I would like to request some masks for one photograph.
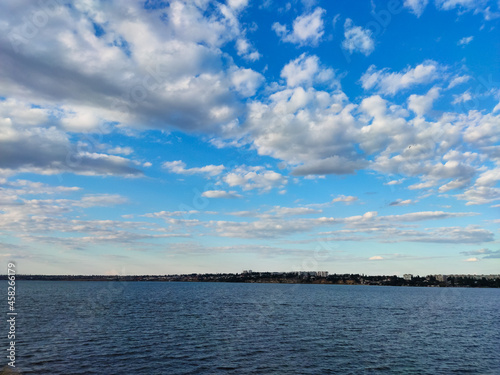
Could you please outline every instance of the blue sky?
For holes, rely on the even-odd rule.
[[[2,2],[0,18],[0,256],[18,262],[19,272],[51,274],[153,274],[260,271],[326,270],[332,273],[401,274],[499,273],[500,267],[499,225],[500,193],[500,73],[499,2],[478,0],[302,1],[245,0],[211,1],[79,1],[49,0],[36,3],[28,1]]]

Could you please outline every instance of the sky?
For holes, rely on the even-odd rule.
[[[161,274],[260,271],[327,271],[331,273],[398,274],[500,274],[500,59],[500,2],[479,0],[301,1],[254,0],[92,1],[43,0],[38,2],[18,0],[0,2],[0,255],[4,262],[15,261],[20,274]]]

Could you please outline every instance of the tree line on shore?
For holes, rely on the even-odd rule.
[[[389,276],[372,276],[360,274],[333,274],[309,272],[244,272],[239,273],[178,274],[174,275],[17,275],[16,280],[74,281],[157,281],[186,282],[233,282],[256,283],[288,283],[321,284],[362,285],[403,286],[438,287],[479,287],[500,288],[500,275],[452,275],[448,276],[440,275],[417,276],[407,275],[400,277],[395,275]],[[0,275],[0,280],[7,280],[7,275]]]

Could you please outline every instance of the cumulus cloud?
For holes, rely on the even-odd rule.
[[[454,99],[452,102],[452,104],[458,104],[467,102],[471,100],[472,100],[472,96],[470,92],[468,91],[465,92],[461,94],[455,95],[453,95]]]
[[[82,188],[74,186],[69,187],[63,186],[52,186],[44,183],[31,181],[29,180],[18,179],[13,181],[0,181],[0,186],[4,188],[4,194],[8,192],[12,196],[16,197],[19,195],[49,194],[53,194],[70,193],[80,191]]]
[[[0,138],[0,169],[16,172],[29,172],[43,174],[56,174],[66,172],[87,175],[110,175],[139,176],[143,174],[131,160],[118,156],[86,151],[82,148],[73,145],[66,134],[52,127],[48,128],[14,129],[9,126],[3,126],[4,133]]]
[[[238,104],[238,92],[232,81],[232,73],[237,67],[231,63],[224,68],[222,47],[231,41],[244,40],[245,29],[238,22],[238,13],[244,6],[243,0],[213,7],[207,2],[174,1],[170,6],[162,9],[145,9],[138,3],[123,4],[112,2],[101,4],[81,3],[70,9],[64,6],[58,7],[47,24],[32,38],[22,38],[25,12],[32,4],[28,2],[0,13],[9,15],[5,25],[10,33],[3,33],[0,39],[0,58],[3,62],[0,80],[6,97],[22,92],[25,97],[37,104],[50,104],[65,110],[60,123],[72,131],[87,131],[107,121],[133,127],[137,126],[164,129],[176,128],[185,131],[207,130],[216,132],[227,123],[233,121],[242,109]],[[239,42],[238,53],[256,60],[256,50],[243,42]],[[103,33],[97,36],[94,28],[96,24],[103,29]],[[26,77],[25,71],[30,71],[30,78]]]
[[[485,20],[488,21],[493,19],[497,19],[500,15],[498,11],[492,11],[490,2],[482,0],[436,0],[435,3],[437,9],[442,10],[450,10],[457,9],[460,14],[466,12],[471,11],[475,14],[482,14]]]
[[[398,199],[394,201],[390,203],[389,202],[389,206],[406,206],[414,203],[414,201],[410,199],[405,200],[399,199]]]
[[[371,65],[361,78],[362,85],[365,90],[374,89],[381,93],[388,95],[392,95],[416,85],[431,83],[439,77],[439,72],[443,69],[437,62],[430,60],[428,60],[412,68],[408,67],[402,72],[392,73],[387,69],[378,70],[374,65]]]
[[[143,217],[154,218],[163,218],[181,217],[179,216],[187,217],[191,215],[197,214],[201,213],[199,211],[195,210],[191,210],[187,211],[161,211],[142,215]]]
[[[249,97],[253,96],[264,81],[264,77],[260,74],[250,69],[238,69],[232,73],[231,78],[232,83],[236,91],[240,93],[243,97]]]
[[[362,159],[354,160],[350,160],[347,158],[336,155],[328,158],[307,162],[303,165],[294,168],[291,174],[297,176],[317,175],[332,174],[336,174],[340,175],[345,174],[353,174],[357,170],[364,168],[366,166],[366,162]]]
[[[343,48],[350,52],[351,54],[354,52],[360,52],[366,56],[370,55],[373,51],[375,47],[374,42],[371,36],[372,34],[371,30],[363,28],[359,26],[355,26],[351,19],[347,18],[344,25],[344,33],[345,39],[342,43]]]
[[[128,202],[127,198],[117,194],[97,194],[95,195],[87,195],[81,198],[81,200],[74,203],[75,207],[76,206],[87,208],[97,206],[112,206],[117,205],[124,204]]]
[[[287,178],[284,176],[278,173],[260,166],[246,166],[242,165],[234,169],[229,173],[226,174],[222,179],[225,183],[231,187],[239,186],[245,191],[257,189],[261,191],[268,191],[274,188],[281,188],[287,184]]]
[[[456,198],[467,201],[466,205],[473,205],[486,204],[494,202],[500,200],[500,188],[484,186],[474,186],[464,191],[466,192],[462,194],[457,194]]]
[[[137,162],[116,155],[129,156],[133,150],[129,147],[110,147],[107,156],[100,145],[90,141],[92,147],[82,148],[74,134],[95,132],[99,137],[112,132],[116,127],[125,128],[179,129],[185,132],[203,131],[218,134],[235,125],[245,108],[240,98],[253,96],[263,82],[263,76],[250,69],[242,69],[224,58],[223,47],[235,41],[238,54],[250,60],[256,60],[260,55],[246,38],[246,28],[239,23],[239,15],[247,5],[246,0],[234,0],[213,6],[207,2],[195,2],[178,0],[161,9],[145,9],[140,3],[79,3],[70,8],[54,3],[49,22],[32,35],[25,35],[26,11],[38,7],[30,2],[18,2],[16,7],[3,6],[1,25],[7,31],[0,36],[0,59],[2,63],[0,82],[4,99],[0,100],[1,154],[3,171],[51,174],[69,172],[83,174],[141,176]]]
[[[316,55],[309,56],[304,53],[296,59],[291,61],[285,65],[281,72],[281,77],[285,79],[288,87],[305,86],[311,86],[315,83],[329,83],[335,85],[339,84],[334,79],[334,73],[332,69],[324,68],[320,67],[319,59]]]
[[[340,195],[332,200],[332,203],[342,202],[348,204],[350,204],[358,200],[358,198],[354,196],[350,196]]]
[[[244,38],[240,38],[236,41],[236,45],[237,54],[250,61],[255,61],[259,60],[262,56],[248,40]]]
[[[414,221],[431,220],[437,220],[449,218],[456,218],[461,217],[474,216],[478,213],[468,212],[454,212],[432,211],[424,211],[420,212],[409,213],[400,215],[392,215],[384,217],[384,220],[391,220],[406,221],[410,222]]]
[[[323,211],[307,207],[285,207],[275,206],[270,212],[278,216],[295,216],[302,215],[317,214],[322,212]]]
[[[236,10],[241,10],[245,8],[248,4],[248,1],[250,0],[228,0],[227,2],[228,6]]]
[[[473,145],[485,147],[492,145],[500,141],[500,134],[497,129],[500,124],[500,115],[494,115],[490,113],[484,115],[477,111],[470,111],[468,114],[460,116],[457,122],[457,125],[464,126],[463,139],[467,142]]]
[[[423,116],[428,113],[431,108],[434,101],[439,97],[440,89],[439,87],[434,87],[428,91],[426,95],[419,95],[413,94],[409,96],[408,103],[408,108],[415,112],[419,116]]]
[[[252,102],[249,106],[249,112],[245,127],[246,132],[252,137],[252,143],[260,155],[268,155],[281,160],[294,167],[292,174],[297,175],[325,174],[336,173],[341,174],[352,173],[366,164],[359,156],[354,143],[357,128],[357,124],[352,112],[355,106],[345,103],[346,96],[338,89],[331,92],[319,91],[311,87],[306,89],[300,86],[292,88],[287,88],[274,93],[264,102]]]
[[[186,168],[186,164],[180,160],[176,160],[178,161],[164,162],[162,165],[162,167],[172,173],[188,175],[200,174],[204,174],[208,176],[215,176],[220,174],[224,171],[225,167],[224,165],[207,165],[202,167]]]
[[[368,259],[370,260],[381,260],[385,259],[381,256],[373,256]]]
[[[404,182],[405,179],[400,179],[398,180],[393,180],[389,181],[384,184],[385,185],[391,186],[398,185]]]
[[[324,33],[323,15],[327,12],[323,9],[318,7],[311,13],[304,14],[298,17],[294,20],[292,29],[290,32],[285,24],[283,25],[277,22],[273,24],[272,28],[281,39],[282,41],[302,45],[309,45],[314,46],[318,45]]]
[[[202,193],[202,196],[208,198],[223,198],[228,199],[241,198],[242,196],[238,194],[234,191],[213,190],[212,190],[209,190]]]
[[[418,17],[420,17],[425,9],[428,3],[428,0],[405,0],[404,2],[404,6],[411,9],[412,12]]]

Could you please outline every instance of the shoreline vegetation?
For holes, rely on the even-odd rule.
[[[135,282],[146,281],[169,282],[217,282],[240,283],[269,283],[292,284],[320,284],[398,286],[431,287],[469,287],[500,288],[500,275],[438,275],[416,276],[407,274],[400,277],[395,275],[389,276],[372,276],[361,274],[329,274],[325,271],[291,272],[260,272],[244,271],[240,273],[181,274],[169,275],[46,275],[16,275],[16,280],[61,281],[108,281]],[[0,280],[7,280],[7,275],[0,275]]]

